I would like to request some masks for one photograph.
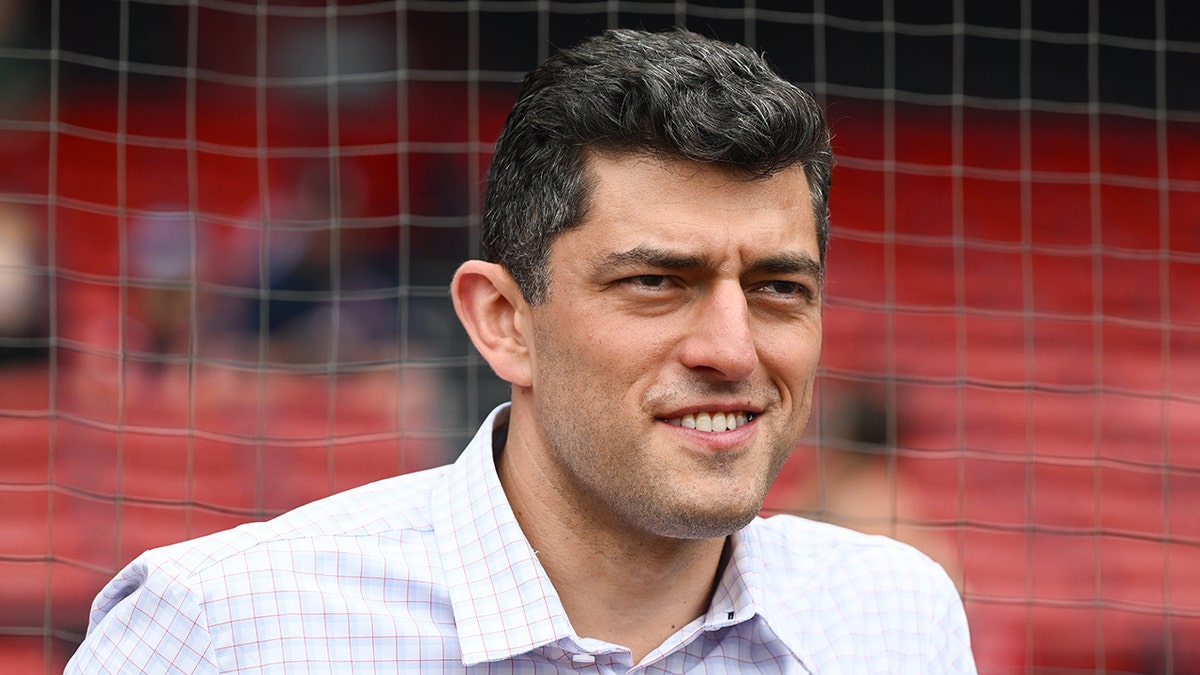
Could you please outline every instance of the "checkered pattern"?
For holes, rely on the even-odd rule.
[[[784,515],[757,521],[734,536],[731,557],[708,613],[678,631],[635,667],[626,648],[575,634],[556,592],[517,523],[496,476],[491,443],[493,424],[505,422],[507,408],[496,409],[455,465],[385,480],[310,504],[266,523],[257,523],[145,553],[123,570],[95,600],[87,638],[67,668],[67,673],[323,673],[430,672],[545,673],[585,671],[607,673],[974,673],[962,604],[941,568],[914,550],[894,542]]]

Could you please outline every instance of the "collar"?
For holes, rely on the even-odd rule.
[[[493,410],[457,461],[448,470],[432,502],[433,525],[456,625],[464,664],[469,665],[508,658],[574,634],[561,601],[515,518],[498,478],[493,456],[493,430],[507,423],[509,412],[507,403]]]
[[[803,647],[801,635],[789,619],[804,611],[807,601],[807,597],[783,597],[768,590],[769,573],[761,547],[760,529],[765,520],[756,517],[750,524],[730,537],[730,557],[713,597],[704,624],[704,631],[715,631],[743,622],[755,620],[759,622],[759,627],[774,636],[801,664],[810,662]]]

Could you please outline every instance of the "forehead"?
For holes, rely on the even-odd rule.
[[[726,250],[744,255],[775,249],[818,258],[817,233],[806,176],[801,166],[790,167],[765,178],[749,179],[719,166],[682,159],[633,154],[592,154],[587,157],[586,169],[590,192],[581,226],[563,234],[563,243],[587,246],[595,252],[649,245],[666,245],[682,249]]]

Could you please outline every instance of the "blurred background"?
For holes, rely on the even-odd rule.
[[[766,511],[797,513],[908,540],[945,565],[963,593],[981,673],[1200,673],[1200,67],[1200,5],[1180,0],[1010,0],[500,1],[0,0],[0,671],[58,673],[82,637],[91,600],[108,579],[142,550],[266,517],[353,485],[450,461],[506,391],[474,353],[454,317],[446,288],[456,264],[475,255],[482,189],[492,146],[523,74],[556,49],[612,26],[689,29],[752,46],[826,105],[837,151],[823,359],[815,420],[769,496]]]

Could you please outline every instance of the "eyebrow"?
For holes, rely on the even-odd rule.
[[[596,264],[597,269],[606,270],[618,270],[626,268],[650,267],[667,270],[697,269],[702,270],[711,270],[717,266],[710,257],[704,255],[678,253],[645,245],[640,245],[627,250],[612,252],[600,257]],[[824,265],[807,254],[786,252],[754,260],[747,271],[762,274],[799,274],[813,277],[819,286],[823,285],[824,277]]]
[[[824,267],[822,263],[805,254],[782,253],[753,261],[755,262],[749,267],[752,272],[774,274],[795,274],[811,276],[815,279],[818,286],[822,286],[824,281]]]
[[[645,267],[652,267],[670,270],[687,269],[707,269],[715,266],[708,256],[683,254],[643,245],[639,245],[631,249],[609,253],[600,258],[596,265],[598,269],[615,269]]]

